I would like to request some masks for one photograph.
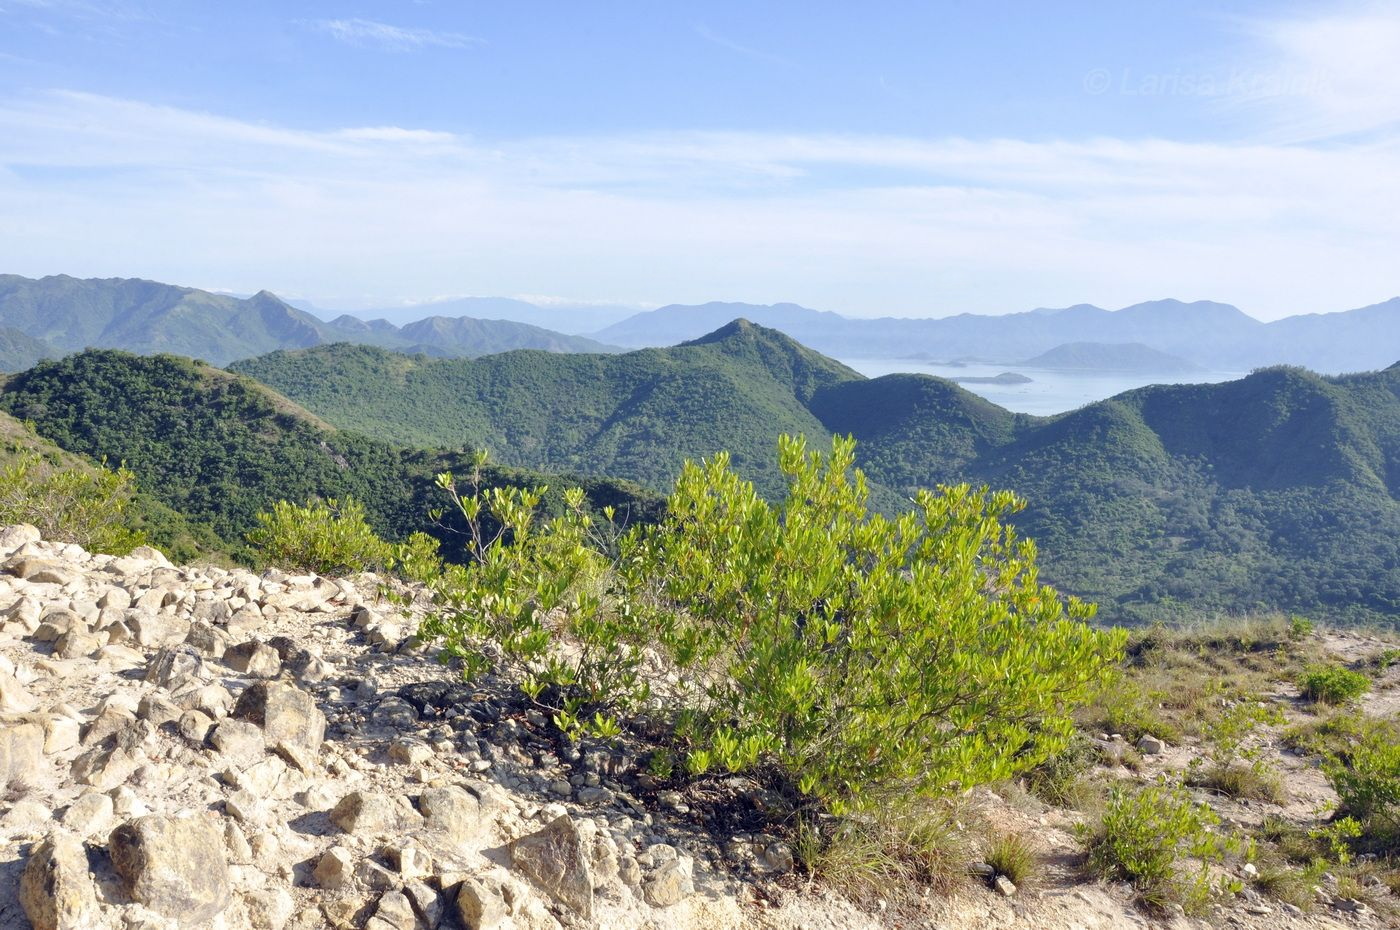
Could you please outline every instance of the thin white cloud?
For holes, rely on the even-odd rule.
[[[761,61],[785,65],[791,64],[788,60],[781,57],[738,42],[714,30],[702,23],[696,23],[692,28],[697,35],[711,43],[740,55]]]
[[[358,18],[319,20],[310,23],[314,28],[346,43],[359,46],[373,46],[393,51],[408,51],[430,47],[453,48],[465,48],[484,43],[482,39],[460,33],[422,28],[397,26],[380,22]]]
[[[363,295],[378,305],[436,294],[571,294],[626,303],[735,297],[763,302],[789,300],[856,314],[994,312],[1089,301],[1114,307],[1161,295],[1229,300],[1262,317],[1365,305],[1400,293],[1393,256],[1400,253],[1400,149],[1391,139],[1328,145],[1218,144],[1112,139],[1043,142],[771,133],[657,133],[481,141],[443,131],[387,126],[311,131],[86,94],[58,93],[0,103],[0,248],[9,272],[142,276],[185,283],[215,282],[244,291]]]
[[[1241,62],[1235,65],[1223,86],[1230,91],[1224,98],[1225,105],[1261,112],[1271,137],[1283,141],[1317,140],[1400,129],[1400,9],[1400,4],[1388,3],[1360,3],[1283,18],[1245,20],[1241,27],[1254,46]]]

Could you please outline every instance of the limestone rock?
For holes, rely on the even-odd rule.
[[[469,930],[491,930],[503,924],[508,919],[508,911],[500,886],[486,881],[479,877],[471,876],[463,880],[458,888],[455,900],[456,909],[461,923]]]
[[[204,663],[198,652],[188,646],[164,647],[151,658],[147,664],[144,680],[176,691],[192,682],[205,678]]]
[[[477,797],[461,787],[453,785],[423,790],[419,798],[419,808],[425,820],[428,830],[445,838],[452,844],[461,844],[476,835],[481,829],[481,806]]]
[[[264,736],[262,731],[255,725],[246,721],[232,718],[226,718],[215,725],[209,737],[209,742],[223,755],[235,760],[253,761],[261,757],[265,751]]]
[[[34,710],[37,706],[37,701],[20,683],[13,673],[0,671],[0,713],[11,714],[27,713]]]
[[[663,863],[643,884],[643,893],[646,901],[656,907],[668,907],[678,903],[693,892],[692,863],[689,857],[680,857]]]
[[[330,890],[339,889],[351,881],[354,871],[354,858],[351,852],[344,847],[336,846],[326,851],[318,861],[313,873],[313,878],[320,887]]]
[[[288,890],[281,888],[259,890],[246,893],[242,898],[247,917],[247,926],[252,930],[283,930],[295,909],[295,902]]]
[[[331,820],[344,831],[353,835],[390,835],[417,827],[419,818],[411,809],[401,805],[396,798],[377,792],[355,791],[345,796],[330,813]]]
[[[25,787],[33,784],[42,770],[45,735],[41,725],[30,722],[20,724],[0,726],[0,789],[11,787]]]
[[[134,819],[116,828],[108,841],[113,866],[124,880],[131,898],[160,914],[196,925],[209,922],[228,906],[232,899],[228,867],[222,838],[209,819],[202,817],[176,818],[151,814]]]
[[[276,650],[266,644],[251,640],[228,648],[223,655],[223,661],[236,671],[250,677],[270,679],[276,678],[281,671],[281,659]]]
[[[593,908],[593,883],[589,861],[577,826],[569,816],[562,815],[540,830],[512,841],[509,847],[512,865],[558,902],[585,919],[591,919]]]
[[[245,690],[234,707],[233,716],[251,721],[263,727],[265,742],[274,748],[281,744],[292,746],[314,756],[319,753],[325,735],[326,719],[310,695],[293,685],[279,682],[256,682]]]
[[[35,930],[87,930],[99,925],[96,889],[89,868],[86,850],[77,838],[65,835],[49,836],[34,847],[21,876],[19,886],[19,901]]]
[[[83,794],[69,806],[62,819],[64,825],[79,835],[84,837],[106,831],[114,818],[114,807],[112,799],[108,795],[94,791]]]
[[[1164,743],[1159,739],[1149,734],[1144,734],[1138,741],[1136,745],[1137,750],[1144,755],[1157,755],[1163,752],[1164,748]]]
[[[419,922],[410,900],[402,891],[392,890],[381,896],[374,915],[366,925],[366,930],[417,930]]]

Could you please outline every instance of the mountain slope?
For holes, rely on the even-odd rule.
[[[803,432],[817,445],[836,433],[854,435],[877,502],[892,510],[915,488],[960,481],[1014,489],[1030,502],[1017,524],[1040,544],[1046,578],[1101,603],[1106,618],[1147,619],[1181,608],[1237,610],[1270,607],[1321,611],[1328,617],[1400,615],[1400,370],[1327,378],[1297,368],[1271,368],[1232,383],[1145,387],[1052,419],[1012,414],[942,379],[913,374],[867,379],[771,330],[738,320],[701,339],[676,347],[609,356],[557,356],[520,352],[471,361],[443,361],[340,345],[278,354],[238,364],[238,370],[267,381],[330,420],[408,443],[484,444],[505,462],[627,477],[664,490],[683,460],[731,449],[736,465],[770,496],[782,492],[773,464],[773,439],[779,432]]]
[[[47,354],[63,354],[91,347],[116,348],[145,354],[165,352],[206,359],[218,365],[280,349],[302,348],[338,341],[350,341],[456,357],[527,348],[564,352],[605,352],[609,347],[584,337],[568,336],[518,322],[432,317],[400,328],[380,320],[367,322],[346,315],[328,323],[293,307],[266,291],[242,298],[136,279],[81,280],[61,275],[34,280],[6,274],[0,277],[0,326],[19,331],[53,349]]]
[[[778,433],[822,434],[823,427],[803,403],[822,387],[861,376],[779,334],[739,321],[701,340],[681,346],[616,355],[557,355],[520,351],[471,360],[408,357],[365,347],[335,345],[297,352],[282,352],[237,363],[230,368],[285,392],[336,423],[406,445],[487,447],[499,461],[526,467],[628,477],[659,489],[667,487],[682,463],[727,449],[770,492],[780,486],[771,448]]]
[[[428,450],[401,450],[380,441],[334,429],[284,397],[250,379],[191,360],[167,355],[143,357],[112,350],[91,350],[41,365],[5,380],[0,408],[18,418],[32,420],[41,435],[74,453],[126,463],[145,492],[212,531],[226,550],[238,550],[257,513],[281,498],[301,503],[313,497],[355,497],[364,502],[378,530],[395,539],[417,529],[444,533],[428,519],[428,510],[445,502],[433,486],[433,476],[442,471],[469,472],[468,462],[462,455]],[[597,505],[614,504],[627,513],[655,511],[658,498],[622,481],[584,481],[583,485]],[[577,482],[493,467],[487,474],[487,483],[548,484],[554,489]]]
[[[11,328],[0,328],[0,372],[20,371],[31,367],[42,359],[56,356],[60,354],[47,344],[28,335],[22,331]]]
[[[1199,371],[1200,367],[1179,357],[1159,351],[1141,343],[1074,342],[1062,344],[1022,362],[1025,367],[1065,370],[1172,374]]]

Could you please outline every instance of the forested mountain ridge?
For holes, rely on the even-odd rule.
[[[411,358],[368,348],[329,346],[253,359],[234,367],[285,392],[330,421],[407,443],[489,447],[498,460],[521,466],[622,476],[663,491],[683,461],[725,449],[766,494],[780,493],[770,451],[777,433],[800,432],[821,443],[835,433],[853,435],[878,503],[893,508],[914,488],[961,480],[1014,489],[1030,502],[1017,524],[1041,544],[1046,575],[1070,591],[1100,600],[1108,616],[1142,619],[1177,604],[1220,609],[1279,607],[1400,617],[1400,369],[1331,378],[1286,366],[1266,369],[1232,383],[1144,387],[1051,419],[1011,413],[943,379],[906,374],[867,379],[771,330],[739,321],[688,345],[609,356],[558,356],[521,352],[471,361]]]
[[[61,355],[91,347],[114,348],[146,354],[164,352],[206,359],[218,365],[280,349],[307,347],[337,341],[359,342],[457,358],[526,347],[561,352],[606,352],[609,347],[590,339],[557,333],[526,324],[500,320],[427,318],[400,328],[383,321],[366,322],[346,315],[328,323],[292,306],[265,290],[245,299],[139,279],[78,279],[62,275],[36,279],[0,274],[0,326],[21,333],[32,341],[0,356],[5,370],[22,370],[44,355]]]
[[[248,378],[174,355],[138,356],[115,350],[91,350],[42,364],[6,379],[0,389],[0,411],[33,423],[39,434],[70,452],[129,466],[143,492],[207,530],[208,541],[227,552],[238,552],[259,511],[268,510],[275,501],[355,497],[365,504],[376,529],[390,538],[401,538],[416,529],[444,537],[449,551],[460,545],[460,538],[429,520],[429,511],[447,503],[433,479],[441,471],[469,472],[469,456],[428,449],[406,449],[331,427],[281,395]],[[582,485],[596,506],[613,505],[629,517],[659,514],[660,496],[622,480],[552,477],[511,468],[488,467],[487,484],[550,485],[552,507],[565,485]],[[156,529],[152,541],[169,545]]]

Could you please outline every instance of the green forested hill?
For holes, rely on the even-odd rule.
[[[1269,607],[1319,611],[1329,616],[1400,614],[1400,370],[1328,378],[1298,369],[1273,367],[1228,384],[1145,387],[1052,419],[1012,414],[944,380],[912,374],[867,379],[771,330],[737,322],[692,344],[607,357],[513,353],[469,362],[429,360],[339,345],[275,354],[236,366],[288,394],[332,422],[404,443],[489,447],[498,459],[515,465],[619,475],[663,490],[684,459],[727,449],[768,494],[781,487],[771,463],[775,435],[797,431],[823,442],[833,433],[854,434],[878,503],[894,507],[913,487],[962,480],[1015,489],[1031,502],[1018,522],[1041,546],[1046,576],[1066,589],[1099,600],[1107,617],[1146,619],[1180,607],[1235,610]]]
[[[0,395],[0,408],[17,418],[32,421],[39,433],[70,452],[127,464],[143,491],[211,531],[218,546],[236,551],[258,512],[280,498],[302,503],[309,498],[354,496],[364,502],[378,530],[399,538],[416,529],[428,529],[427,511],[446,503],[432,487],[432,477],[441,470],[466,471],[466,458],[460,454],[399,448],[377,440],[331,428],[292,403],[250,379],[176,356],[137,356],[114,350],[89,350],[8,378]],[[591,480],[583,483],[595,505],[615,504],[627,512],[654,517],[661,499],[623,481]],[[490,468],[489,483],[549,483],[556,496],[566,482],[509,468]]]
[[[765,490],[776,493],[780,483],[773,460],[774,439],[780,432],[821,435],[825,429],[806,404],[823,387],[862,376],[772,331],[739,321],[703,339],[680,346],[615,355],[557,355],[523,350],[474,360],[406,356],[363,346],[335,345],[294,352],[280,352],[232,365],[231,369],[270,384],[336,424],[405,445],[488,449],[501,462],[546,470],[625,476],[658,489],[666,489],[684,460],[701,458],[724,448]]]

